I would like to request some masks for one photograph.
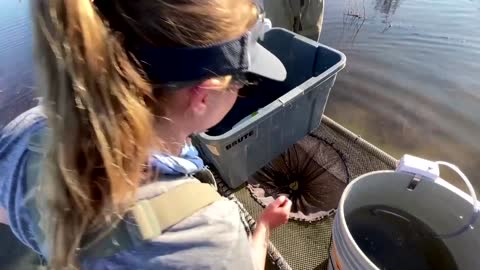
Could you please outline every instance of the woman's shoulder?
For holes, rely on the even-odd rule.
[[[17,136],[33,131],[37,130],[40,128],[46,127],[46,118],[43,106],[39,105],[26,111],[19,115],[0,130],[0,138],[4,139],[8,137]]]
[[[25,244],[38,252],[39,250],[32,234],[32,219],[28,208],[25,203],[27,194],[32,187],[28,185],[27,176],[27,170],[28,160],[32,157],[32,153],[40,151],[39,147],[42,143],[35,143],[33,138],[41,138],[47,126],[45,116],[41,107],[35,107],[21,114],[3,128],[0,132],[0,172],[0,207],[6,208],[9,218],[10,226],[14,234]]]
[[[40,138],[47,133],[47,123],[45,114],[42,106],[36,106],[21,114],[14,119],[0,130],[0,166],[5,165],[4,163],[8,160],[8,164],[11,164],[23,154],[29,150],[33,150],[37,152],[41,142]]]
[[[85,258],[84,265],[88,269],[118,269],[115,267],[125,267],[120,269],[253,269],[253,262],[251,258],[249,240],[245,230],[245,226],[242,220],[240,210],[237,204],[224,198],[205,207],[171,227],[149,241],[138,243],[131,248],[102,259],[93,259]]]
[[[12,121],[0,130],[0,170],[2,173],[0,176],[0,206],[5,207],[6,192],[10,189],[8,185],[14,185],[19,180],[17,176],[22,169],[26,162],[25,158],[31,151],[38,152],[41,145],[40,141],[36,144],[34,138],[40,139],[47,130],[46,118],[41,107],[37,106],[27,111],[18,116]]]
[[[3,128],[0,132],[0,170],[2,173],[0,176],[0,194],[2,198],[5,197],[5,192],[10,189],[6,185],[13,184],[19,180],[16,176],[22,169],[26,162],[25,157],[32,151],[36,152],[40,151],[41,142],[40,141],[47,128],[46,119],[41,107],[35,107],[21,114]],[[0,200],[0,206],[6,206],[1,202],[4,200]],[[39,142],[36,142],[35,138],[37,138]]]
[[[207,239],[205,236],[218,235],[222,235],[226,238],[238,237],[239,232],[246,235],[245,225],[242,221],[240,209],[236,203],[226,198],[222,198],[202,208],[171,227],[156,238],[152,242],[161,242],[167,239],[174,241],[176,240]],[[139,200],[147,199],[162,195],[182,185],[192,183],[200,183],[200,181],[193,177],[176,177],[171,178],[165,178],[140,188],[138,195]],[[196,204],[198,200],[192,197],[190,202]],[[173,206],[179,202],[171,201]],[[203,195],[200,191],[197,196]],[[172,233],[175,237],[171,238]],[[187,235],[187,238],[181,235]],[[219,239],[213,239],[215,242]],[[209,242],[213,241],[210,238]],[[179,233],[184,232],[184,234]]]

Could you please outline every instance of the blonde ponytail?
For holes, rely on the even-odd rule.
[[[153,136],[152,118],[144,99],[150,95],[150,86],[139,73],[137,66],[133,65],[119,40],[103,22],[90,0],[44,0],[32,2],[36,28],[36,53],[40,82],[45,100],[48,121],[51,132],[43,172],[40,178],[40,195],[37,203],[42,213],[41,227],[45,234],[50,266],[54,269],[77,267],[76,257],[82,236],[88,231],[108,224],[115,215],[121,215],[132,200],[141,179],[143,168]]]

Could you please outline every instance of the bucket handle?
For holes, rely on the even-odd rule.
[[[473,212],[471,217],[468,223],[456,231],[451,233],[438,235],[438,237],[443,238],[448,238],[455,237],[473,228],[472,224],[473,225],[476,221],[479,215],[478,200],[473,186],[467,177],[457,166],[447,162],[443,161],[436,161],[435,163],[440,166],[441,165],[445,166],[456,172],[462,179],[465,183],[470,193],[472,200],[473,208]]]

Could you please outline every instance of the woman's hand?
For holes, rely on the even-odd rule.
[[[256,226],[252,239],[252,256],[254,261],[255,267],[258,270],[265,269],[265,263],[267,250],[269,239],[270,231],[288,222],[288,220],[292,204],[290,200],[284,196],[280,196],[264,210],[259,219]]]
[[[270,230],[274,229],[288,222],[288,220],[292,204],[290,200],[284,196],[281,196],[274,201],[274,202],[267,206],[267,207],[260,216],[259,223],[266,225]]]

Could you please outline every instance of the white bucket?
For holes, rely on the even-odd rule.
[[[425,223],[437,234],[442,235],[457,232],[454,237],[447,237],[441,240],[446,244],[460,270],[480,270],[480,230],[479,232],[480,222],[476,215],[472,216],[473,200],[470,196],[440,178],[435,181],[421,180],[413,190],[407,189],[414,176],[410,174],[391,171],[378,171],[361,176],[350,183],[345,190],[340,201],[338,211],[334,222],[332,234],[332,245],[330,257],[329,270],[379,270],[360,249],[354,240],[347,226],[346,217],[355,210],[361,207],[375,205],[386,205],[407,212]]]

